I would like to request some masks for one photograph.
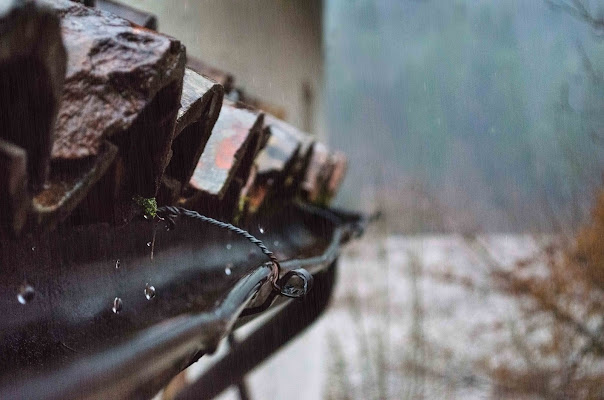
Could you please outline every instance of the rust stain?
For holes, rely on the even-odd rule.
[[[239,126],[233,126],[234,133],[222,140],[218,147],[215,157],[215,164],[218,168],[227,170],[231,168],[235,161],[235,154],[240,148],[248,133],[240,124]]]

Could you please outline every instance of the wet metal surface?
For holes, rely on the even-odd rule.
[[[153,239],[153,222],[142,220],[120,228],[95,225],[22,241],[2,244],[1,255],[4,268],[0,294],[0,311],[3,315],[2,326],[0,397],[57,398],[123,398],[147,396],[205,351],[211,351],[233,326],[237,317],[248,303],[252,306],[263,303],[266,291],[260,290],[265,284],[271,270],[265,263],[267,259],[252,244],[220,229],[192,220],[178,221],[176,228],[168,232],[160,222]],[[262,222],[262,237],[283,260],[284,271],[302,266],[315,273],[333,261],[344,238],[342,229],[351,229],[348,224],[338,227],[335,219],[303,208],[291,207],[265,221],[254,221],[250,228],[252,232]],[[25,305],[19,299],[24,284],[35,293]],[[154,239],[154,259],[150,259],[150,248],[145,243]]]

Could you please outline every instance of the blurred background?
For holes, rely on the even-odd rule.
[[[604,154],[604,3],[594,0],[323,0],[200,1],[130,0],[126,3],[158,15],[159,30],[183,40],[189,54],[235,76],[238,89],[259,106],[344,151],[348,157],[348,174],[337,201],[338,206],[383,214],[368,235],[341,257],[339,289],[328,314],[306,334],[253,373],[250,379],[252,398],[294,399],[551,398],[604,398],[604,200],[600,200]],[[195,365],[190,374],[198,373],[204,365]],[[222,397],[238,398],[234,390]]]

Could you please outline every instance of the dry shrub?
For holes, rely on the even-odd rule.
[[[580,265],[585,265],[582,269],[586,275],[586,279],[601,290],[604,290],[604,191],[599,197],[592,216],[592,223],[581,231],[578,236],[576,250],[574,256],[574,261]]]
[[[500,288],[520,301],[522,318],[510,329],[511,342],[508,350],[514,355],[511,361],[501,363],[486,362],[488,372],[494,381],[498,397],[537,396],[547,398],[582,399],[604,398],[604,190],[596,203],[589,224],[580,229],[573,243],[566,242],[562,239],[553,239],[536,257],[518,262],[511,268],[494,266],[493,271]]]

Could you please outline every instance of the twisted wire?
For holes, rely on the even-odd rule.
[[[263,242],[248,232],[229,223],[223,222],[210,217],[204,216],[193,210],[189,210],[181,207],[173,206],[163,206],[157,209],[157,214],[164,218],[165,218],[172,222],[172,217],[183,216],[190,218],[197,219],[210,224],[233,232],[244,237],[259,248],[271,261],[273,267],[270,278],[273,288],[281,293],[281,289],[277,282],[280,276],[281,267],[275,255],[265,246]]]

